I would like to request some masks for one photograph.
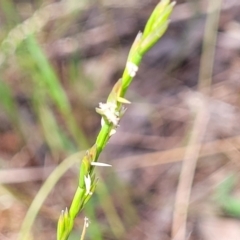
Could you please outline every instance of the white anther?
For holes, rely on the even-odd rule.
[[[86,195],[89,195],[87,194],[91,195],[92,194],[90,190],[91,188],[91,178],[89,174],[86,176],[84,176],[84,178],[86,189]]]
[[[137,71],[138,71],[138,66],[135,64],[131,62],[127,62],[126,66],[129,74],[132,78],[133,77],[135,76]]]
[[[117,116],[119,116],[118,112],[116,112],[117,105],[113,103],[109,102],[107,103],[99,103],[99,107],[102,113],[102,115],[104,115],[111,124],[112,122],[114,126],[117,126],[119,121],[119,117]],[[104,121],[103,119],[101,123],[102,125],[103,126],[105,122]]]
[[[86,216],[84,219],[84,223],[87,229],[89,226],[90,221],[89,220]]]

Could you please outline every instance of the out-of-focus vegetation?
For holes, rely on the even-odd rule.
[[[172,239],[175,232],[179,217],[175,207],[179,207],[185,190],[190,193],[187,210],[188,216],[178,229],[184,228],[191,239],[233,239],[238,239],[240,235],[238,227],[239,205],[238,177],[239,173],[240,115],[239,106],[240,74],[239,70],[240,28],[239,12],[240,4],[235,0],[215,1],[217,5],[210,5],[211,0],[178,1],[172,17],[171,27],[161,41],[146,56],[127,96],[132,102],[120,124],[118,134],[112,138],[102,156],[102,161],[113,165],[112,169],[98,172],[100,179],[96,193],[77,220],[76,227],[70,239],[79,239],[85,215],[91,220],[85,239]],[[118,80],[124,67],[129,49],[137,32],[142,29],[158,0],[142,1],[128,0],[120,2],[115,0],[89,1],[64,0],[60,1],[46,0],[28,1],[0,0],[0,7],[0,220],[0,239],[17,239],[26,213],[33,199],[49,175],[65,158],[73,153],[86,150],[94,141],[100,126],[100,117],[94,112],[99,102],[104,101],[113,84]],[[69,159],[72,165],[67,172],[58,172],[59,181],[49,189],[50,193],[43,203],[32,228],[32,239],[55,239],[57,220],[63,206],[69,206],[76,187],[79,164]],[[181,186],[180,182],[193,180],[193,184]],[[217,11],[220,7],[221,11],[218,20]]]

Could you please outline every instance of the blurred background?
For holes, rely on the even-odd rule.
[[[99,183],[95,193],[85,209],[79,216],[71,240],[80,239],[84,217],[88,217],[91,221],[85,239],[104,240],[122,239],[181,240],[185,239],[200,240],[240,240],[240,187],[239,182],[240,152],[240,2],[236,0],[215,1],[205,0],[177,0],[168,31],[146,55],[126,97],[132,102],[121,121],[117,132],[112,138],[100,158],[101,162],[112,164],[112,168],[97,169]],[[0,0],[0,240],[15,240],[23,230],[21,226],[32,201],[51,172],[71,154],[85,150],[93,144],[100,128],[100,116],[94,111],[99,102],[104,102],[114,84],[121,76],[130,47],[138,31],[142,30],[158,0],[78,0]],[[58,170],[49,192],[41,192],[42,201],[37,201],[40,211],[32,211],[24,221],[30,227],[30,216],[33,220],[30,239],[55,239],[57,221],[62,209],[69,207],[78,183],[79,158],[71,162],[63,173]]]

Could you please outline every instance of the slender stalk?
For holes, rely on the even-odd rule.
[[[124,104],[130,104],[130,102],[124,98],[127,91],[137,71],[143,56],[159,39],[166,31],[169,23],[169,17],[173,9],[174,3],[170,3],[170,0],[162,0],[155,8],[147,23],[143,33],[139,32],[129,52],[125,69],[121,78],[117,81],[109,95],[106,103],[99,103],[99,108],[95,109],[102,117],[101,124],[102,126],[95,143],[86,153],[82,160],[80,168],[79,183],[71,205],[69,209],[67,209],[61,213],[58,224],[57,237],[58,240],[67,240],[69,235],[71,232],[74,224],[74,220],[79,212],[83,209],[85,205],[91,197],[96,187],[97,181],[95,177],[94,169],[96,165],[101,166],[108,166],[110,165],[102,164],[97,162],[100,154],[105,147],[111,136],[116,132],[119,122],[125,111]]]
[[[89,225],[89,221],[88,218],[85,217],[84,221],[84,225],[83,228],[80,240],[84,240],[85,234],[86,234],[86,230]]]

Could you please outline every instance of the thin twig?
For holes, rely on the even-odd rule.
[[[171,149],[169,150],[161,151],[133,156],[117,159],[113,165],[117,172],[133,170],[134,169],[150,167],[159,166],[157,165],[172,163],[177,162],[181,162],[184,157],[188,147],[181,147],[179,148]],[[200,143],[192,146],[197,149],[200,148],[199,157],[204,157],[222,153],[235,151],[235,146],[240,146],[240,136],[236,136],[238,137],[233,137],[206,143],[202,145]],[[231,144],[225,144],[227,143],[233,143]]]
[[[193,129],[187,150],[184,158],[178,186],[176,196],[175,204],[174,209],[172,229],[171,235],[173,240],[184,240],[186,237],[186,232],[187,220],[188,208],[192,185],[196,166],[199,155],[200,149],[200,144],[198,148],[193,146],[202,142],[206,130],[208,119],[207,102],[204,96],[201,103],[197,108],[197,112]],[[199,89],[202,93],[209,94],[212,80],[213,67],[217,33],[218,24],[222,0],[216,1],[209,1],[208,15],[207,18],[203,43],[203,51],[201,59],[200,71],[199,78]]]
[[[209,92],[212,80],[213,68],[215,51],[216,47],[217,33],[218,26],[220,13],[222,2],[222,0],[218,0],[216,1],[209,1],[209,8],[206,22],[202,49],[202,53],[200,65],[199,78],[199,83],[198,87],[200,91],[204,92],[209,95]]]
[[[198,107],[196,105],[197,112],[198,110],[195,120],[192,132],[183,162],[181,173],[179,178],[179,182],[177,190],[174,210],[172,230],[172,239],[177,240],[184,240],[186,235],[186,223],[187,217],[188,207],[191,191],[192,184],[195,172],[196,165],[200,150],[201,145],[200,144],[204,136],[208,120],[208,113],[205,100],[203,98]]]
[[[84,219],[84,224],[83,229],[80,240],[84,240],[86,232],[86,230],[89,226],[89,220],[86,216]]]
[[[116,172],[129,171],[134,169],[150,167],[159,166],[157,165],[172,163],[177,162],[181,162],[184,157],[187,147],[182,147],[180,148],[176,148],[169,150],[161,151],[133,156],[126,157],[117,159],[114,165]],[[56,167],[56,165],[52,165],[47,167],[33,167],[29,168],[17,169],[6,169],[0,170],[0,184],[10,184],[45,180],[49,175]],[[240,147],[240,136],[237,136],[224,139],[206,143],[195,147],[201,147],[199,154],[199,158],[217,154],[222,153],[229,153],[237,151]],[[128,142],[124,143],[129,146]]]

